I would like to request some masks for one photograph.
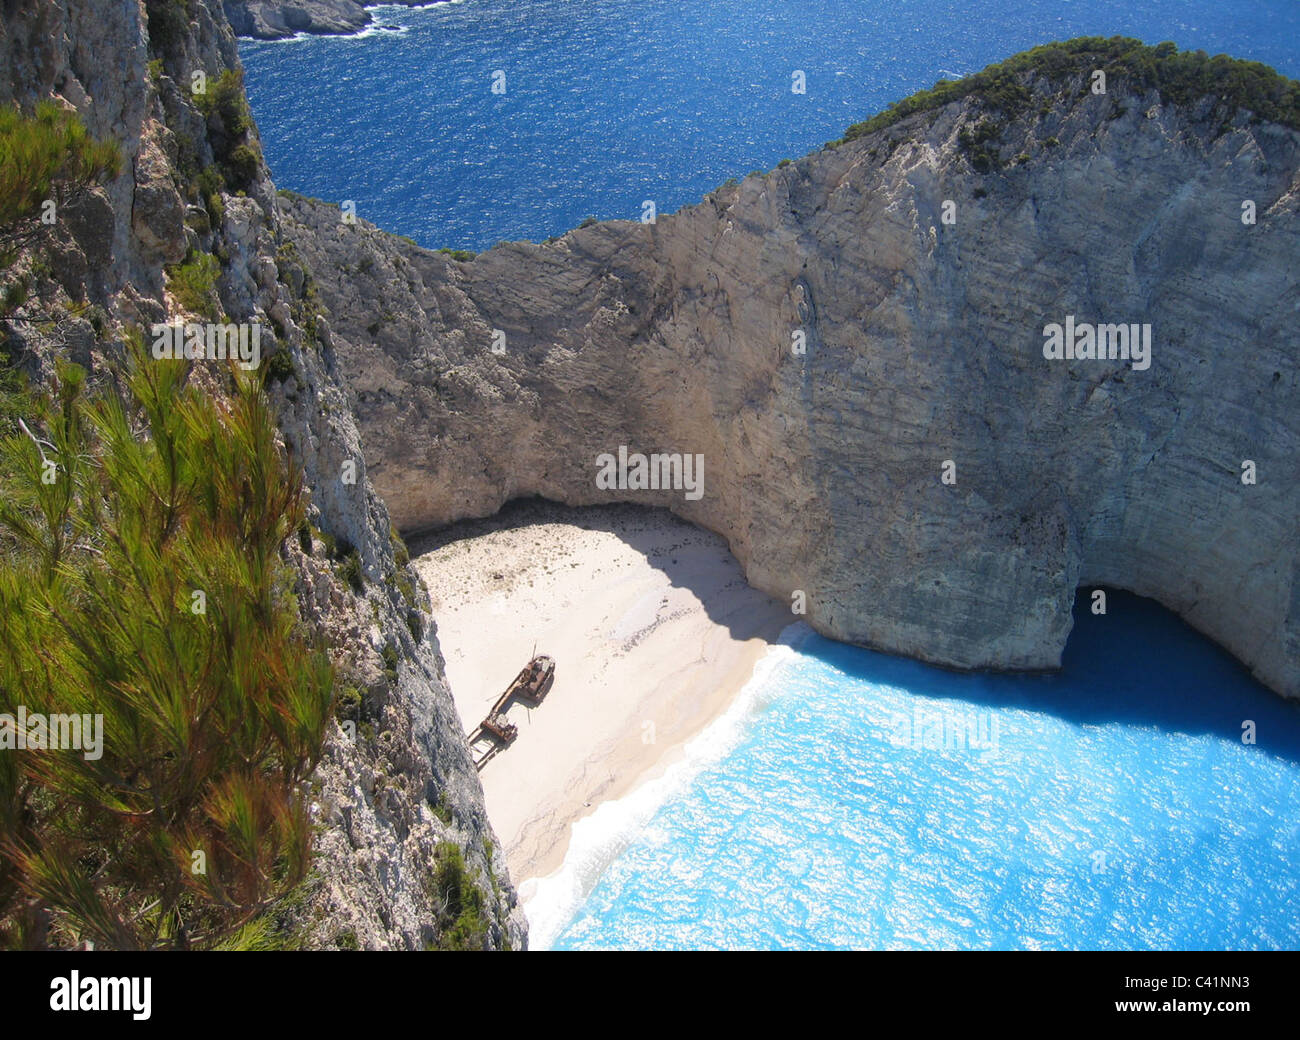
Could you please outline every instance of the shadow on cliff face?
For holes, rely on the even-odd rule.
[[[1169,732],[1242,741],[1244,722],[1253,722],[1257,749],[1300,763],[1300,704],[1281,698],[1256,681],[1237,660],[1155,601],[1108,588],[1105,615],[1092,614],[1092,589],[1080,589],[1075,598],[1072,630],[1059,672],[1029,674],[949,671],[916,661],[845,644],[831,644],[834,667],[864,681],[898,686],[930,696],[990,707],[1004,707],[1051,714],[1079,726],[1114,724],[1154,727]],[[786,605],[749,588],[740,608],[733,597],[721,596],[715,583],[698,581],[699,554],[726,550],[725,539],[702,528],[679,546],[665,547],[649,527],[657,517],[674,524],[689,523],[663,509],[626,504],[573,509],[541,498],[514,499],[493,516],[411,536],[407,541],[414,557],[451,542],[501,528],[560,522],[614,534],[639,552],[674,585],[692,590],[712,620],[737,639],[774,638],[793,620]],[[739,564],[732,560],[737,586],[746,586]],[[771,611],[754,609],[758,599],[771,603]]]
[[[1238,661],[1156,602],[1121,590],[1108,589],[1105,615],[1091,613],[1091,589],[1079,589],[1074,606],[1074,624],[1059,672],[1047,674],[956,673],[879,652],[855,650],[833,654],[835,667],[865,681],[895,685],[931,696],[992,707],[1048,713],[1079,726],[1117,724],[1242,741],[1245,724],[1252,721],[1256,748],[1281,758],[1300,763],[1300,704],[1280,697],[1256,681]]]

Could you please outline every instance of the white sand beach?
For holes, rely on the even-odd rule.
[[[497,516],[410,540],[411,554],[427,584],[449,681],[466,731],[472,730],[535,650],[556,659],[556,682],[542,704],[533,709],[516,701],[507,714],[519,730],[517,740],[486,765],[481,774],[489,815],[504,847],[515,883],[550,874],[562,865],[572,823],[663,771],[680,747],[725,710],[791,617],[788,607],[749,587],[723,539],[662,511],[621,506],[573,509],[540,502],[514,503]]]

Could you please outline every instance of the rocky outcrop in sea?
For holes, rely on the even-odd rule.
[[[223,0],[225,13],[236,35],[260,39],[285,39],[301,33],[320,35],[337,35],[354,33],[373,23],[373,19],[367,7],[380,6],[372,0]],[[385,0],[385,2],[408,6],[425,6],[439,0]]]

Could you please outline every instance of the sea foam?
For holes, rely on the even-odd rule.
[[[547,950],[573,918],[604,871],[648,825],[659,808],[684,789],[704,769],[722,760],[741,741],[748,720],[766,707],[782,690],[777,680],[781,668],[796,661],[798,648],[813,632],[806,624],[798,623],[787,626],[756,665],[753,674],[724,713],[683,746],[682,755],[660,775],[641,784],[623,798],[602,802],[593,813],[573,824],[569,846],[560,869],[548,876],[526,880],[518,887],[529,924],[529,948]]]

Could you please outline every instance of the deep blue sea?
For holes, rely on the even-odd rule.
[[[561,874],[525,887],[534,945],[568,948],[639,947],[1300,948],[1300,708],[1268,693],[1219,650],[1152,603],[1114,593],[1104,618],[1079,611],[1062,673],[1052,677],[960,676],[792,631],[794,645],[774,649],[731,712],[697,740],[667,776],[580,822]],[[377,8],[379,28],[356,37],[241,44],[251,100],[278,185],[334,201],[356,200],[360,216],[431,247],[483,248],[503,239],[542,239],[591,216],[637,218],[646,198],[668,213],[734,176],[806,153],[897,98],[1051,39],[1116,33],[1258,60],[1300,77],[1300,4],[1292,0],[711,0],[463,0],[426,9]],[[792,71],[805,72],[807,94],[791,93]],[[505,94],[491,92],[495,71],[505,73]]]
[[[429,247],[485,248],[503,239],[543,239],[574,227],[585,217],[637,219],[647,198],[665,213],[695,201],[727,179],[802,156],[888,104],[943,77],[954,78],[1037,44],[1079,35],[1124,35],[1261,61],[1300,77],[1300,4],[1293,0],[458,0],[422,9],[376,8],[376,24],[400,27],[349,38],[309,38],[277,43],[241,42],[249,93],[277,185],[335,202],[354,200],[362,217]],[[807,94],[791,92],[794,70],[805,73]],[[504,72],[505,94],[492,93],[493,73]]]

